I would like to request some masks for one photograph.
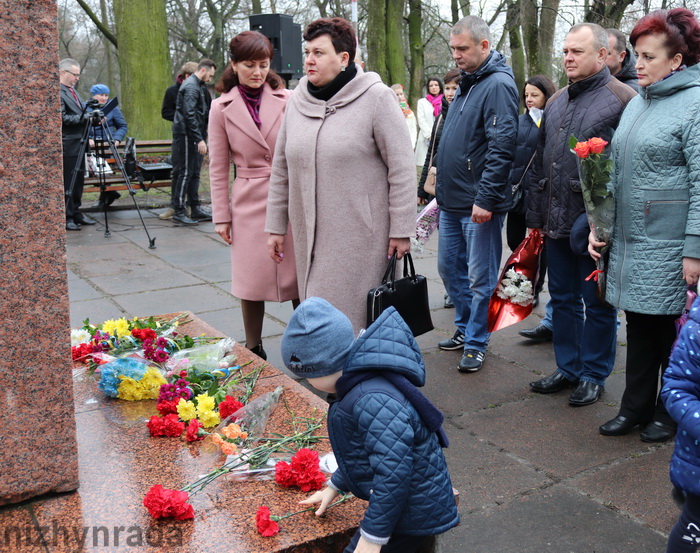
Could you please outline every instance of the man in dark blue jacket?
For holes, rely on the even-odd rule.
[[[528,227],[542,229],[546,237],[549,288],[553,311],[553,344],[557,367],[551,375],[530,383],[531,390],[540,393],[554,393],[576,384],[576,388],[569,398],[569,403],[575,407],[595,403],[603,393],[605,382],[614,367],[617,311],[598,298],[596,281],[587,278],[595,269],[594,263],[583,247],[583,255],[571,247],[571,236],[577,237],[577,229],[583,230],[584,243],[590,229],[587,224],[576,156],[570,149],[569,140],[572,135],[581,142],[597,136],[609,142],[625,107],[635,93],[631,88],[612,77],[606,63],[609,35],[601,26],[591,23],[582,23],[571,28],[564,45],[564,65],[570,84],[551,97],[546,106],[540,130],[540,139],[529,190],[526,220]],[[585,316],[580,307],[582,299],[585,305]]]
[[[446,350],[465,349],[457,368],[461,372],[474,372],[481,369],[489,337],[487,326],[489,300],[497,285],[502,245],[502,225],[511,203],[508,181],[516,143],[519,95],[512,71],[501,54],[490,48],[490,32],[487,23],[478,17],[468,16],[458,22],[451,31],[450,44],[453,58],[463,74],[457,93],[449,108],[437,154],[437,178],[436,197],[441,209],[438,269],[447,291],[454,304],[456,330],[452,338],[439,343],[440,348]]]

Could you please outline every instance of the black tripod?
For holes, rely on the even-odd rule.
[[[101,104],[96,100],[89,100],[83,110],[84,115],[88,107],[94,108],[86,120],[80,144],[77,161],[72,173],[70,185],[65,193],[67,208],[71,201],[78,173],[81,169],[82,163],[88,146],[91,128],[100,128],[102,137],[98,153],[103,157],[108,146],[112,157],[115,161],[117,169],[121,174],[124,182],[132,199],[149,242],[149,249],[155,249],[155,237],[151,238],[142,215],[140,208],[135,198],[136,192],[133,187],[121,157],[117,149],[109,127],[106,123],[104,113],[96,108]],[[96,173],[99,183],[100,193],[105,195],[107,185],[104,171],[99,169]],[[105,237],[111,236],[108,219],[106,200],[103,204],[103,211],[105,223]],[[95,140],[96,146],[99,141]]]

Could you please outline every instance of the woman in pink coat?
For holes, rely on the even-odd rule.
[[[295,271],[293,246],[284,250],[291,263],[278,265],[267,255],[266,244],[268,236],[264,229],[272,156],[290,92],[283,88],[282,79],[269,68],[274,49],[268,38],[258,32],[246,31],[234,36],[229,45],[230,62],[217,86],[221,96],[212,102],[209,121],[210,174],[213,217],[216,232],[231,246],[232,264],[232,294],[240,299],[246,338],[246,347],[264,359],[266,354],[262,346],[262,331],[265,301],[293,301],[296,308],[299,295]],[[230,188],[230,170],[231,160],[236,168],[236,178]]]

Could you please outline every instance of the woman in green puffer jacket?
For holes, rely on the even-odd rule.
[[[679,8],[667,11],[658,10],[641,19],[630,34],[630,41],[637,54],[636,68],[643,93],[629,101],[612,141],[612,156],[615,163],[613,182],[616,200],[616,220],[611,244],[608,274],[607,301],[625,311],[627,322],[626,386],[618,416],[600,426],[600,434],[612,436],[628,434],[637,424],[642,428],[641,439],[646,442],[666,441],[673,436],[676,426],[658,396],[659,372],[666,368],[676,334],[674,322],[683,311],[688,285],[696,285],[700,274],[700,65],[700,25],[690,10]],[[589,251],[595,259],[600,255],[593,249],[602,245],[591,233]]]

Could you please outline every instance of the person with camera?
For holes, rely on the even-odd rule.
[[[118,147],[125,139],[128,129],[127,123],[119,107],[116,106],[105,115],[105,123],[114,142],[115,147]],[[101,126],[93,125],[90,130],[89,137],[90,148],[94,149],[97,143],[98,149],[98,155],[103,155],[109,153],[109,148],[107,144],[108,138],[105,134]],[[92,100],[98,102],[96,107],[91,107],[92,102],[88,102],[87,111],[91,113],[96,109],[102,109],[107,103],[109,99],[110,90],[108,86],[103,84],[96,84],[91,87]],[[111,205],[121,195],[116,191],[101,192],[96,206],[100,208]]]
[[[95,225],[96,221],[79,211],[82,200],[82,196],[84,181],[84,162],[80,157],[80,149],[82,136],[89,117],[85,110],[83,103],[75,90],[77,84],[80,78],[80,64],[72,58],[64,58],[59,64],[60,95],[62,118],[63,176],[66,199],[66,230],[75,231],[81,230],[81,225]],[[73,177],[75,181],[71,190],[71,184]]]

